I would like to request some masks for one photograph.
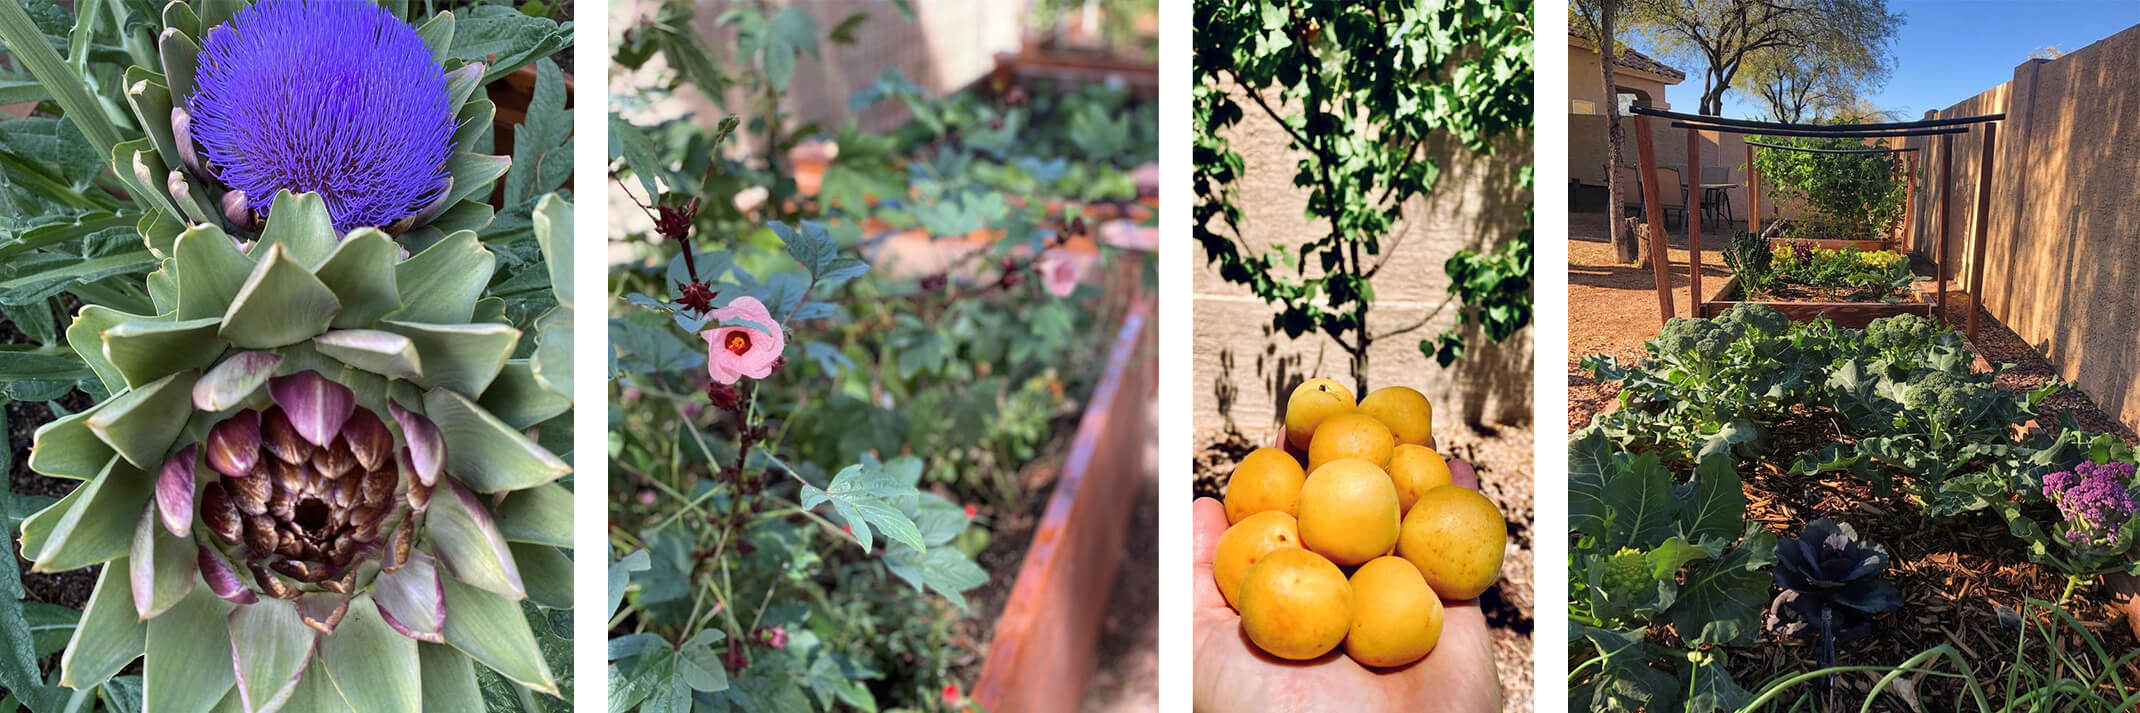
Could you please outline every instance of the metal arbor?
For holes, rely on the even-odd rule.
[[[1974,298],[1967,320],[1967,334],[1976,336],[1989,205],[1986,195],[1990,186],[1998,122],[2006,118],[1999,114],[1887,123],[1814,125],[1767,122],[1686,114],[1638,106],[1633,108],[1645,219],[1648,224],[1652,265],[1662,318],[1667,321],[1675,314],[1668,273],[1667,239],[1658,205],[1655,149],[1651,117],[1670,120],[1672,127],[1686,130],[1690,173],[1700,166],[1701,133],[1833,138],[1897,138],[1940,135],[1940,184],[1945,187],[1951,179],[1952,135],[1968,133],[1981,124],[1984,131],[1970,249],[1972,256],[1968,286]],[[1913,147],[1874,147],[1862,149],[1814,149],[1748,141],[1745,160],[1750,228],[1760,225],[1759,172],[1754,163],[1754,149],[1807,151],[1819,153],[1908,153],[1918,150]],[[1724,303],[1706,301],[1701,290],[1701,252],[1699,219],[1685,220],[1690,266],[1690,300],[1698,317],[1723,309]],[[1946,299],[1947,234],[1951,225],[1951,190],[1940,191],[1938,213],[1939,239],[1934,260],[1940,277],[1936,300],[1929,311],[1942,317]],[[1911,160],[1908,203],[1904,225],[1909,228],[1915,200],[1914,181],[1917,165]]]

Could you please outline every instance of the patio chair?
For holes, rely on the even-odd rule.
[[[1704,186],[1701,207],[1705,218],[1713,215],[1722,218],[1725,225],[1729,226],[1735,219],[1730,201],[1729,188],[1717,187],[1707,187],[1716,184],[1738,183],[1733,179],[1739,170],[1735,167],[1713,166],[1704,166],[1701,171]]]

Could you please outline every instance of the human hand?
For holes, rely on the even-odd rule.
[[[1200,713],[1339,713],[1418,712],[1485,713],[1502,710],[1501,693],[1486,622],[1475,601],[1445,602],[1443,628],[1436,646],[1425,658],[1402,667],[1379,669],[1362,666],[1343,654],[1342,647],[1311,661],[1290,661],[1270,656],[1254,646],[1240,626],[1240,616],[1223,598],[1211,573],[1218,539],[1229,526],[1222,503],[1202,497],[1193,504],[1193,587],[1194,709]],[[1468,463],[1450,461],[1454,481],[1475,488],[1477,478]]]

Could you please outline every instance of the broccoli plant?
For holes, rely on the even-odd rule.
[[[1636,455],[1621,450],[1596,428],[1577,434],[1570,447],[1570,522],[1575,538],[1570,547],[1570,633],[1585,642],[1588,659],[1570,675],[1570,708],[1609,711],[1664,710],[1736,710],[1748,697],[1726,671],[1722,646],[1744,644],[1753,638],[1768,590],[1763,570],[1775,561],[1775,537],[1745,519],[1745,496],[1729,458],[1720,454],[1704,458],[1686,482],[1681,483],[1654,452]]]
[[[1621,366],[1612,356],[1587,357],[1582,365],[1600,380],[1623,382],[1620,399],[1625,408],[1606,415],[1600,422],[1625,443],[1685,443],[1693,446],[1696,459],[1729,449],[1751,457],[1765,451],[1764,429],[1819,380],[1833,338],[1820,331],[1805,332],[1769,306],[1741,303],[1714,319],[1673,318],[1647,346],[1648,359],[1638,367]]]
[[[1817,641],[1817,661],[1823,669],[1835,664],[1835,645],[1870,634],[1875,616],[1900,609],[1903,604],[1898,588],[1881,576],[1890,561],[1887,551],[1878,544],[1861,540],[1853,526],[1823,518],[1808,524],[1797,538],[1782,541],[1777,548],[1778,562],[1772,573],[1775,585],[1783,590],[1771,601],[1766,626],[1776,634]]]

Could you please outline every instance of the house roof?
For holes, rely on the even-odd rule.
[[[1615,66],[1654,75],[1667,80],[1666,84],[1676,84],[1686,78],[1685,73],[1646,55],[1632,48],[1622,44],[1615,54]],[[1595,51],[1595,43],[1571,27],[1569,33],[1570,42]]]

